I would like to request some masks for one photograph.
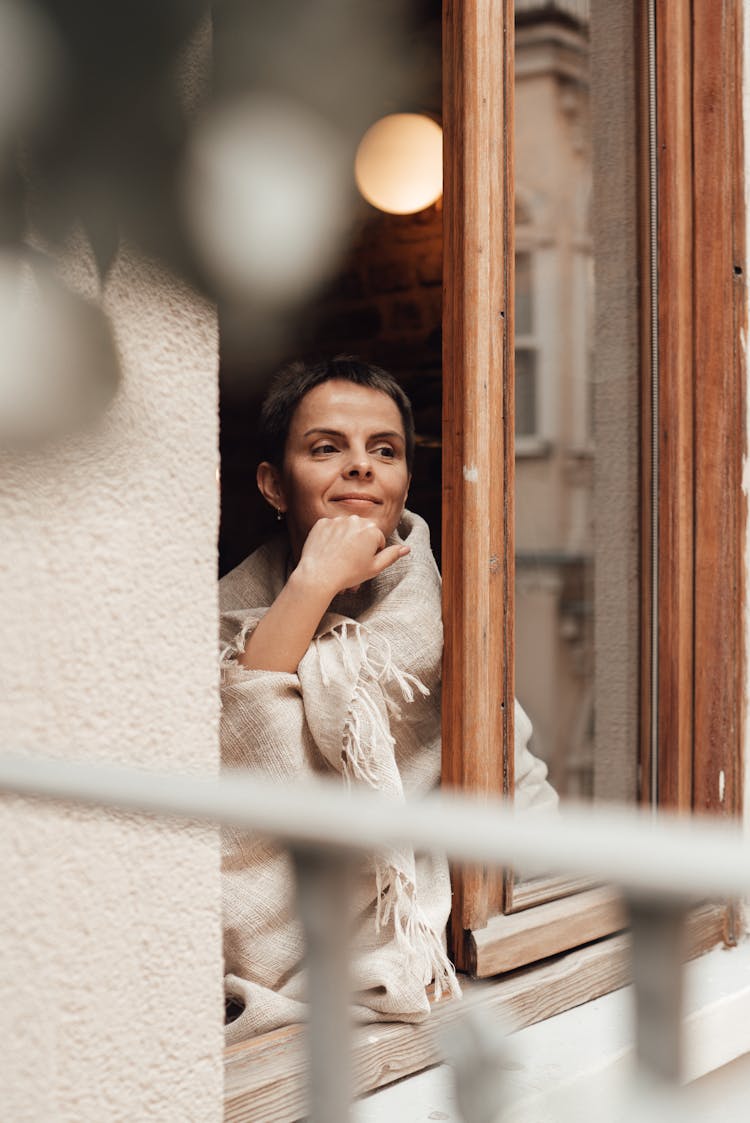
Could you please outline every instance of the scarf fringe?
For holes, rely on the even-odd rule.
[[[260,618],[254,617],[245,622],[240,630],[234,638],[220,649],[219,664],[221,670],[236,662],[239,656],[244,652],[247,642],[249,633],[255,630]]]
[[[363,664],[363,672],[357,679],[344,723],[342,742],[342,772],[347,783],[358,780],[377,790],[381,788],[378,765],[384,758],[384,754],[392,754],[395,746],[395,741],[387,721],[368,690],[368,679],[372,680],[369,665]]]
[[[376,769],[378,750],[386,749],[392,751],[394,740],[377,707],[367,693],[359,684],[355,688],[352,701],[345,721],[342,742],[342,773],[347,783],[358,780],[377,790],[381,789]]]
[[[397,687],[405,701],[412,702],[416,692],[428,697],[430,691],[417,677],[399,668],[393,659],[391,646],[385,637],[375,635],[357,621],[344,621],[329,632],[339,646],[344,668],[356,681],[344,726],[342,744],[342,772],[346,782],[359,781],[379,790],[378,762],[394,751],[395,741],[386,718],[372,697],[368,685],[374,681],[379,684],[389,712],[401,715],[392,687]],[[396,941],[400,948],[420,962],[425,986],[433,980],[436,1000],[446,991],[460,998],[460,990],[454,969],[438,937],[425,918],[417,902],[415,882],[395,865],[377,861],[376,866],[376,905],[375,926],[377,934],[392,921]],[[359,668],[353,666],[350,646],[354,640],[359,648]],[[326,688],[329,683],[318,648],[323,683]]]
[[[344,668],[350,676],[365,674],[385,688],[394,683],[400,690],[402,698],[409,702],[414,701],[415,691],[426,697],[430,695],[430,691],[418,677],[402,670],[393,660],[391,645],[384,636],[377,635],[358,621],[349,620],[341,622],[324,635],[316,637],[315,643],[318,654],[322,680],[325,687],[330,686],[330,676],[326,673],[324,661],[320,656],[320,643],[329,636],[338,644]],[[356,641],[359,649],[360,666],[355,665],[351,651],[351,641]]]
[[[395,683],[406,701],[413,702],[416,690],[423,696],[429,696],[429,689],[415,676],[401,670],[393,660],[391,648],[385,637],[375,635],[359,622],[346,620],[341,622],[323,636],[316,637],[315,644],[323,686],[327,689],[331,684],[320,646],[323,639],[329,637],[336,644],[345,672],[356,681],[343,728],[341,766],[345,782],[360,781],[376,789],[380,788],[377,772],[377,764],[380,753],[392,753],[395,743],[388,724],[368,690],[368,682],[378,682],[389,713],[401,717],[401,710],[389,687]],[[355,642],[358,648],[359,664],[353,659],[351,647]]]
[[[392,920],[396,941],[400,948],[422,960],[423,982],[426,986],[434,979],[434,992],[437,1001],[444,993],[449,992],[455,997],[462,997],[455,970],[446,953],[439,938],[426,920],[416,900],[414,882],[395,867],[376,862],[376,884],[377,892],[375,926],[378,933]]]

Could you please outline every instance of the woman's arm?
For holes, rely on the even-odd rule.
[[[342,589],[353,588],[372,578],[409,552],[409,547],[404,545],[386,547],[384,535],[373,522],[354,515],[319,520],[310,531],[298,563],[281,592],[250,636],[238,662],[247,669],[295,672],[332,600]]]
[[[317,627],[334,595],[320,585],[316,586],[305,580],[298,567],[290,576],[281,592],[248,639],[244,652],[238,658],[238,662],[247,669],[295,672],[315,633]]]

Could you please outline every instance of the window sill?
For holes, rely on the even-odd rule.
[[[520,1067],[507,1067],[503,1078],[507,1101],[505,1118],[511,1123],[533,1123],[559,1118],[601,1119],[601,1104],[606,1102],[609,1121],[622,1123],[627,1117],[625,1094],[633,1063],[632,988],[626,987],[526,1028],[515,1035],[515,1057]],[[684,1022],[685,1082],[695,1081],[750,1053],[750,939],[730,951],[719,947],[686,966],[686,1016]],[[354,1123],[389,1123],[394,1119],[416,1119],[438,1118],[455,1123],[461,1118],[456,1110],[452,1070],[445,1064],[374,1094],[355,1106]],[[721,1117],[720,1105],[712,1100],[712,1117]]]
[[[461,981],[465,995],[474,995],[488,1012],[501,1013],[519,1026],[530,1026],[592,1000],[627,985],[629,972],[629,937],[619,934],[487,982]],[[303,1026],[290,1026],[225,1050],[225,1123],[289,1123],[305,1116],[306,1055]],[[464,1003],[446,998],[435,1005],[428,1021],[418,1026],[388,1023],[359,1027],[353,1038],[354,1092],[360,1096],[440,1063],[443,1058],[436,1042],[440,1033],[463,1016]],[[720,941],[725,910],[708,905],[695,913],[692,944],[695,955]]]

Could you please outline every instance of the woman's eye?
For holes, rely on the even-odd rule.
[[[395,450],[390,446],[381,446],[375,450],[378,455],[385,458],[391,458],[395,457]]]
[[[312,450],[313,455],[325,454],[329,454],[337,451],[336,447],[329,443],[319,445],[315,446]]]

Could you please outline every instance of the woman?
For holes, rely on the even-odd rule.
[[[285,524],[285,533],[263,546],[222,580],[222,750],[224,766],[258,767],[280,779],[294,780],[315,773],[333,773],[397,797],[422,795],[438,784],[440,763],[439,684],[442,645],[440,583],[424,521],[405,510],[414,450],[414,428],[409,400],[387,372],[354,359],[341,357],[312,366],[296,363],[279,373],[263,405],[260,430],[263,459],[257,470],[258,487]],[[359,879],[354,902],[353,978],[357,1013],[363,1020],[421,1020],[430,1012],[424,986],[434,978],[437,989],[459,990],[444,950],[443,933],[451,902],[446,863],[401,850],[378,855]],[[303,939],[293,912],[292,875],[288,857],[276,847],[228,831],[223,841],[226,995],[242,1012],[227,1028],[229,1042],[304,1019]],[[527,753],[520,774],[527,802],[545,802],[550,792],[544,765]]]

